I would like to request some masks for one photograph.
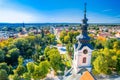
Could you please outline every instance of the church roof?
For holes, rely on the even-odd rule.
[[[63,80],[96,80],[90,72],[86,70],[87,71],[84,71],[80,72],[82,71],[78,72],[80,73],[74,74],[74,70],[73,69],[67,73],[70,75],[65,75],[63,78]]]
[[[84,40],[90,40],[90,37],[88,35],[84,35],[80,34],[80,35],[76,37],[78,41],[83,39]]]
[[[77,43],[75,45],[75,49],[81,50],[82,48],[86,46],[93,50],[94,49],[92,45],[91,44],[87,44]]]
[[[93,76],[92,76],[90,72],[86,71],[85,71],[82,76],[81,76],[79,80],[95,80]]]

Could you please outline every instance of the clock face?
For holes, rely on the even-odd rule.
[[[82,51],[84,52],[82,53],[87,54],[88,52],[88,50],[86,49]]]

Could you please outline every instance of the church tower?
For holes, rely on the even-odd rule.
[[[88,20],[86,16],[86,11],[87,13],[86,8],[86,2],[85,4],[84,15],[84,19],[82,21],[82,28],[81,26],[82,33],[78,36],[76,37],[78,42],[74,45],[74,54],[73,65],[74,71],[75,73],[79,73],[79,71],[83,70],[81,69],[86,69],[90,72],[92,67],[91,66],[91,59],[93,48],[91,44],[89,43],[90,41],[90,37],[88,35],[87,29],[88,25],[87,22]]]

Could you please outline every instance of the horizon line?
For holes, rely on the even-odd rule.
[[[8,24],[22,24],[20,23],[24,24],[22,23],[28,24],[26,23],[33,24],[41,24],[46,23],[44,24],[49,23],[47,24],[51,23],[49,24],[54,23],[76,23],[81,24],[83,22],[14,22],[16,23],[12,22],[0,22],[1,25],[1,23]],[[90,22],[90,24],[93,23],[93,24],[96,23],[94,24],[98,23],[99,25],[99,23],[104,24],[104,23],[109,24],[120,24],[120,21],[119,23],[115,22],[117,23],[113,22],[114,23],[106,22]],[[89,25],[89,22],[88,23]]]

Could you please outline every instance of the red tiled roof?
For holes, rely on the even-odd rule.
[[[95,80],[93,76],[87,71],[86,70],[80,78],[80,80]]]

